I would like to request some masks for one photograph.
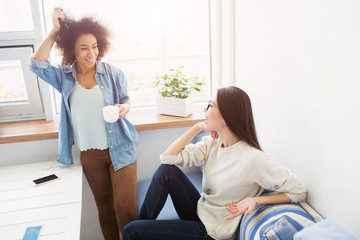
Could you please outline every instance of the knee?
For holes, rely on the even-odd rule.
[[[181,171],[176,165],[162,164],[161,164],[156,171],[154,175],[156,177],[170,176],[175,174],[179,171]]]
[[[136,228],[137,222],[136,220],[125,225],[122,231],[122,239],[125,240],[133,240],[137,239],[136,235],[136,231],[137,227]]]

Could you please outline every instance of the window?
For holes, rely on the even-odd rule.
[[[33,54],[33,50],[35,42],[35,37],[32,12],[30,1],[15,0],[13,1],[0,0],[0,90],[0,120],[3,121],[28,118],[44,118],[44,113],[41,101],[38,79],[31,73],[28,67],[28,57]]]
[[[0,32],[10,32],[29,31],[33,30],[32,11],[31,13],[30,1],[18,0],[10,0],[12,1],[4,0],[0,0]]]
[[[39,118],[53,119],[56,109],[59,114],[60,102],[60,95],[47,84],[40,80],[33,74],[28,72],[27,59],[41,43],[46,33],[50,31],[52,27],[51,13],[54,7],[60,6],[72,13],[75,19],[90,14],[110,28],[112,35],[112,48],[104,60],[118,66],[126,73],[129,83],[129,94],[133,106],[154,105],[157,93],[154,84],[155,77],[164,75],[169,69],[184,66],[183,73],[194,77],[205,78],[207,85],[200,94],[196,94],[196,100],[208,100],[213,90],[222,85],[220,79],[228,79],[222,75],[229,71],[221,69],[223,60],[227,55],[222,53],[222,48],[229,46],[228,41],[222,39],[229,34],[222,32],[222,18],[227,18],[227,11],[231,11],[231,7],[223,9],[221,0],[111,0],[81,0],[77,1],[69,0],[12,0],[0,0],[0,44],[1,54],[0,65],[1,83],[0,92],[0,121],[13,120],[28,116]],[[50,57],[53,64],[61,63],[59,57],[54,50]],[[16,80],[9,81],[9,74]],[[234,52],[229,48],[229,53]]]
[[[28,67],[28,58],[32,53],[32,47],[26,46],[28,47],[14,47],[0,48],[0,110],[2,118],[19,114],[21,115],[18,117],[28,117],[28,114],[39,114],[43,113],[40,98],[37,79],[30,71]],[[7,111],[3,112],[3,107]]]
[[[184,66],[183,72],[188,75],[205,79],[208,83],[201,93],[196,95],[196,100],[208,100],[210,96],[210,45],[209,22],[209,0],[134,0],[130,1],[124,0],[103,0],[99,9],[99,0],[86,0],[86,8],[83,1],[63,0],[43,1],[46,21],[47,31],[51,31],[52,23],[50,16],[54,7],[61,6],[73,15],[76,20],[85,15],[93,16],[109,27],[112,34],[112,48],[104,60],[117,66],[124,71],[128,78],[130,99],[133,106],[154,105],[157,93],[154,84],[155,77],[164,75],[169,69]],[[59,57],[55,55],[56,51],[51,54],[52,62],[60,63]]]

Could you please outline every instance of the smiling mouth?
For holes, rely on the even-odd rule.
[[[86,61],[91,62],[95,62],[95,59],[85,59]]]

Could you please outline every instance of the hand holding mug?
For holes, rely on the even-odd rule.
[[[128,113],[130,109],[130,105],[127,103],[123,103],[121,104],[115,104],[115,107],[116,105],[119,109],[119,119],[125,118]]]

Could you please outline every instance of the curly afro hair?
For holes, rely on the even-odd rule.
[[[87,34],[93,34],[96,38],[99,51],[97,60],[101,60],[109,50],[110,44],[109,37],[110,39],[110,34],[109,30],[105,26],[101,25],[98,21],[91,17],[84,17],[79,20],[74,20],[70,18],[66,18],[66,20],[61,22],[61,27],[58,33],[55,41],[56,43],[56,47],[60,52],[62,56],[62,66],[69,66],[74,64],[75,60],[74,49],[76,41],[80,35]]]

